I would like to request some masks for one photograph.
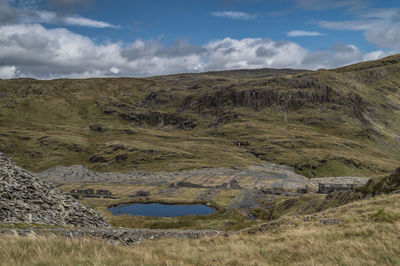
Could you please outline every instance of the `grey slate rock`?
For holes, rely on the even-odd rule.
[[[27,171],[15,165],[13,161],[0,152],[0,223],[27,223],[57,225],[83,227],[102,227],[109,226],[108,222],[96,211],[86,206],[69,196],[64,194],[60,189],[56,188],[50,183],[36,177]]]

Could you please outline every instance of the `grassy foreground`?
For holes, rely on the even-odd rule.
[[[0,265],[7,265],[282,265],[286,264],[297,265],[398,265],[400,261],[400,195],[388,195],[355,202],[308,217],[291,215],[265,225],[251,229],[229,237],[218,237],[195,240],[182,240],[170,239],[146,241],[134,247],[117,246],[101,241],[87,239],[75,240],[68,240],[57,238],[0,236]],[[321,222],[329,219],[337,219],[342,221],[338,224],[328,225]]]

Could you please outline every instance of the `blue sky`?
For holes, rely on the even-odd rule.
[[[245,68],[283,67],[313,69],[337,67],[357,62],[380,58],[400,52],[400,4],[394,1],[350,0],[183,0],[38,0],[0,0],[0,78],[29,77],[45,79],[64,77],[139,76]]]
[[[296,6],[294,1],[277,1],[273,0],[267,1],[246,1],[180,0],[167,1],[163,0],[148,1],[144,0],[136,0],[134,1],[119,1],[122,3],[116,5],[114,1],[98,1],[97,8],[92,12],[88,12],[88,16],[98,20],[103,20],[122,27],[118,30],[89,31],[85,29],[75,29],[93,37],[103,34],[115,40],[122,40],[126,42],[131,42],[138,38],[145,39],[156,38],[162,36],[162,42],[166,44],[180,38],[189,40],[192,44],[201,45],[213,39],[221,39],[228,37],[237,39],[250,38],[269,38],[277,40],[288,40],[287,33],[295,29],[313,31],[321,31],[317,24],[312,22],[320,20],[337,20],[352,19],[351,14],[347,14],[346,9],[310,10]],[[298,41],[314,49],[321,49],[329,47],[335,41],[341,41],[341,33],[336,33],[331,30],[323,30],[328,35],[310,40],[310,38],[299,38]],[[250,17],[236,18],[225,16],[214,16],[218,12],[222,13],[227,11],[246,13]],[[351,38],[353,42],[359,42],[369,46],[362,38],[363,33],[359,32],[356,36],[349,34],[345,38]]]

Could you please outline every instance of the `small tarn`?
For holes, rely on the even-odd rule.
[[[174,217],[190,215],[207,215],[215,212],[216,210],[204,204],[172,204],[150,203],[143,204],[141,203],[136,203],[132,204],[123,204],[115,206],[109,208],[113,215],[122,215],[126,214],[136,216],[141,216],[164,217]]]

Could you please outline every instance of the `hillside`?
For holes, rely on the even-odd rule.
[[[115,245],[102,241],[97,241],[91,238],[70,240],[63,237],[57,237],[35,236],[23,237],[3,235],[0,239],[0,259],[7,265],[132,265],[288,265],[396,265],[400,264],[399,255],[400,205],[398,204],[400,197],[396,195],[386,195],[356,202],[332,209],[313,215],[298,215],[267,223],[259,227],[229,236],[221,236],[198,239],[167,239],[145,240],[135,247]]]
[[[306,71],[285,69],[281,70],[266,69],[211,72],[199,74],[184,74],[137,79],[133,78],[106,78],[77,80],[63,79],[44,81],[29,79],[0,80],[0,151],[5,153],[24,168],[36,172],[58,165],[82,164],[93,170],[127,172],[133,170],[158,171],[163,170],[172,171],[208,167],[242,167],[266,161],[293,166],[298,173],[313,177],[336,176],[379,176],[393,171],[400,164],[400,54],[377,61],[358,64],[334,70]]]

